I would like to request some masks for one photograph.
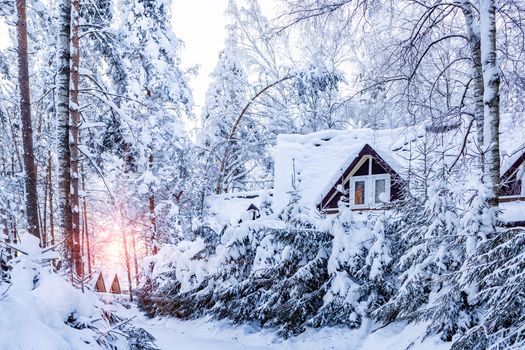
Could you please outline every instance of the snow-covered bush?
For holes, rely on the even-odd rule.
[[[133,326],[115,314],[111,306],[103,304],[94,293],[86,289],[84,292],[74,287],[63,277],[52,271],[51,261],[58,257],[56,253],[39,249],[39,240],[28,234],[22,234],[21,239],[22,244],[12,245],[18,252],[18,256],[10,261],[9,280],[0,285],[0,309],[2,313],[0,320],[0,349],[73,349],[77,350],[90,349],[119,349],[152,350],[157,348],[153,345],[153,338],[146,332]]]
[[[220,235],[220,242],[212,249],[201,239],[194,242],[182,242],[175,246],[165,246],[158,255],[150,261],[151,267],[139,291],[141,307],[153,315],[173,315],[183,318],[194,318],[207,315],[236,322],[255,322],[261,326],[277,329],[281,335],[285,337],[303,332],[307,327],[340,326],[359,327],[363,318],[368,316],[368,308],[383,305],[392,289],[391,282],[379,275],[391,268],[390,237],[385,228],[388,220],[384,214],[374,216],[369,220],[354,221],[350,208],[343,208],[337,219],[314,219],[302,208],[297,207],[297,197],[292,195],[291,202],[281,213],[227,227]]]

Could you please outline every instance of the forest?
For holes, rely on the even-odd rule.
[[[515,0],[224,0],[224,12],[213,14],[224,23],[225,35],[202,99],[193,82],[202,74],[199,56],[189,63],[181,59],[186,43],[174,29],[173,13],[185,0],[0,0],[0,349],[170,349],[177,342],[186,349],[285,349],[440,350],[525,349],[525,1]]]

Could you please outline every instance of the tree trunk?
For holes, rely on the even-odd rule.
[[[500,170],[499,135],[500,112],[499,107],[500,100],[499,95],[500,82],[499,69],[497,64],[496,37],[496,4],[495,0],[480,0],[480,7],[481,31],[481,47],[484,89],[483,101],[484,105],[484,144],[483,151],[486,152],[484,173],[485,177],[485,181],[491,189],[488,200],[491,206],[496,206],[499,204]]]
[[[138,287],[139,283],[139,272],[137,255],[136,248],[136,244],[135,231],[132,231],[132,247],[134,259],[134,263],[135,275],[136,286]]]
[[[483,93],[484,89],[481,56],[480,27],[479,21],[476,20],[472,4],[469,0],[462,0],[461,4],[463,13],[465,18],[467,34],[471,56],[472,78],[474,105],[474,118],[476,123],[478,147],[483,148],[484,120],[484,114]],[[484,152],[480,152],[480,157],[481,169],[484,165]]]
[[[155,198],[154,193],[152,188],[150,186],[149,202],[150,220],[151,230],[150,243],[152,254],[155,255],[158,253],[157,234],[156,218],[155,211]],[[153,166],[153,156],[154,155],[150,154],[148,167],[150,172],[152,172]]]
[[[86,241],[87,264],[88,269],[88,273],[91,274],[92,272],[91,253],[91,249],[89,235],[88,223],[87,206],[87,202],[85,188],[85,179],[83,167],[82,163],[80,164],[81,170],[82,184],[83,198],[82,196],[83,204],[83,229]]]
[[[122,229],[122,233],[124,252],[125,262],[126,266],[127,274],[129,289],[130,300],[132,303],[133,299],[133,291],[131,273],[131,267],[129,254],[127,244],[126,230],[124,226]]]
[[[53,246],[55,245],[55,235],[54,224],[53,201],[53,192],[52,169],[52,162],[51,153],[49,150],[48,157],[48,170],[47,168],[48,173],[49,189],[49,228],[51,240],[50,244]]]
[[[70,175],[71,163],[69,143],[70,142],[69,117],[70,79],[70,48],[71,26],[71,0],[60,0],[58,17],[59,19],[57,60],[58,68],[56,93],[57,97],[58,145],[59,177],[58,192],[58,201],[60,216],[60,226],[61,232],[66,242],[66,260],[72,274],[75,268],[73,257],[72,217],[70,201],[70,190],[71,182]]]
[[[44,249],[47,245],[48,241],[47,230],[48,232],[47,221],[47,211],[48,195],[50,188],[50,184],[51,182],[49,176],[49,169],[47,169],[44,181],[45,185],[44,186],[44,193],[43,208],[42,223],[43,221],[41,235],[42,239],[41,240],[42,246]],[[49,161],[47,166],[49,167]]]
[[[19,70],[18,79],[20,91],[20,106],[22,125],[22,136],[23,140],[25,177],[26,205],[26,215],[28,232],[40,240],[38,213],[37,173],[34,157],[33,146],[33,139],[31,115],[28,58],[27,30],[26,17],[26,4],[25,0],[16,0],[17,14],[18,59]]]
[[[76,274],[82,278],[84,274],[83,267],[82,251],[80,243],[81,238],[80,231],[80,214],[79,191],[79,153],[78,149],[79,139],[79,123],[80,123],[78,91],[79,87],[79,69],[80,59],[79,36],[79,22],[80,0],[73,0],[72,30],[71,47],[71,85],[69,109],[71,118],[71,136],[70,145],[71,167],[71,226],[73,241],[73,249],[72,253]]]

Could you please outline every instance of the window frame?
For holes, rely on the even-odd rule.
[[[391,177],[388,173],[386,174],[368,175],[352,176],[350,177],[349,186],[349,196],[351,208],[357,208],[355,209],[365,208],[369,208],[380,207],[384,202],[378,203],[375,202],[375,190],[376,180],[385,180],[385,192],[388,199],[386,203],[390,202],[391,190]],[[355,204],[355,183],[360,181],[364,181],[365,185],[364,196],[364,204]]]

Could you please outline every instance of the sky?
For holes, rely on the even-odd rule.
[[[185,43],[181,54],[182,68],[189,68],[198,64],[200,67],[198,77],[193,77],[190,82],[194,95],[195,108],[194,112],[198,115],[204,102],[207,88],[211,80],[210,75],[216,65],[219,51],[224,47],[227,21],[225,14],[228,6],[228,0],[172,0],[172,24],[175,35]],[[262,9],[264,14],[272,14],[277,0],[259,0]],[[243,0],[237,0],[238,7],[243,4]]]
[[[184,69],[200,65],[199,74],[191,79],[190,83],[194,94],[195,112],[198,117],[204,100],[207,88],[211,80],[210,75],[216,65],[219,51],[223,48],[226,35],[226,28],[227,20],[225,14],[228,4],[228,0],[172,0],[172,24],[175,35],[185,43],[181,53],[182,67]],[[0,50],[10,45],[7,32],[7,26],[0,20]],[[274,7],[278,0],[259,0],[262,9],[265,14],[270,14],[274,12]],[[243,0],[237,0],[239,6],[243,5]]]
[[[184,47],[181,54],[182,64],[182,68],[188,68],[198,64],[200,67],[198,76],[192,78],[191,83],[194,93],[194,99],[196,106],[196,112],[200,111],[210,79],[209,75],[213,70],[216,63],[219,51],[222,49],[226,34],[225,26],[227,22],[224,13],[227,8],[228,0],[173,0],[172,7],[172,25],[176,36],[184,42]]]

